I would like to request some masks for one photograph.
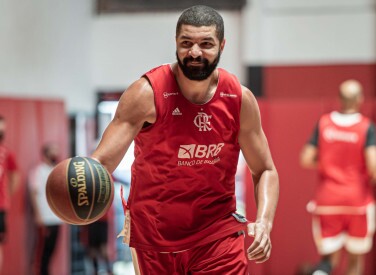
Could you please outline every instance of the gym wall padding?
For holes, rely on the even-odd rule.
[[[296,65],[284,66],[280,65],[276,66],[263,66],[263,74],[262,85],[264,89],[263,94],[268,98],[276,99],[277,98],[326,98],[331,98],[337,95],[338,91],[338,87],[341,82],[347,79],[356,79],[361,82],[364,87],[364,92],[366,97],[372,96],[376,96],[376,63],[356,63],[354,64],[330,64],[324,65],[320,64],[314,65]]]
[[[314,264],[318,259],[311,232],[311,218],[306,209],[306,204],[312,197],[317,181],[316,171],[303,169],[299,164],[299,157],[300,151],[308,139],[320,115],[336,108],[338,104],[335,98],[322,99],[306,99],[290,98],[288,99],[258,99],[263,125],[280,178],[280,197],[273,230],[271,235],[273,248],[271,259],[262,265],[250,264],[250,274],[265,275],[286,275],[297,274],[300,265],[307,263]],[[254,202],[253,183],[248,169],[246,174],[247,210],[247,216],[249,220],[255,220],[256,210]],[[363,113],[371,117],[376,118],[376,100],[368,99],[362,109]],[[373,258],[376,254],[375,249],[367,256],[366,275],[376,274],[376,267]],[[252,240],[247,238],[247,248]]]
[[[32,242],[35,238],[34,226],[30,210],[29,196],[27,186],[27,175],[30,170],[40,159],[40,148],[46,142],[57,142],[61,148],[63,158],[68,157],[68,122],[64,102],[59,100],[45,100],[10,98],[0,98],[0,114],[6,118],[7,124],[7,131],[5,139],[5,143],[16,155],[21,174],[21,182],[18,190],[11,199],[11,207],[7,216],[8,226],[7,241],[4,248],[4,255],[3,274],[32,274],[31,269],[31,262],[35,252]],[[68,242],[69,238],[68,227],[64,224],[61,236],[58,241],[56,253],[52,263],[51,274],[63,275],[70,273],[70,267],[68,253]]]

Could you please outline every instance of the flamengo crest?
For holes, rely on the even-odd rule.
[[[209,131],[213,129],[210,126],[211,122],[210,124],[209,118],[210,120],[212,116],[207,114],[203,112],[198,112],[198,114],[194,119],[194,123],[199,129],[199,131]]]

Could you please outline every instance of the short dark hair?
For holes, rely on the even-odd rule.
[[[216,35],[220,42],[222,42],[224,38],[224,24],[222,16],[218,12],[212,8],[207,6],[201,5],[197,5],[189,8],[183,11],[178,20],[176,28],[176,37],[180,32],[182,25],[190,25],[198,27],[205,26],[216,26]]]

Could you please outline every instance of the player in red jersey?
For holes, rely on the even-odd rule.
[[[241,85],[235,76],[222,69],[216,68],[225,45],[223,19],[214,9],[204,6],[193,6],[182,13],[176,26],[176,50],[177,62],[160,66],[148,72],[130,86],[122,95],[114,118],[109,125],[92,157],[98,160],[111,172],[116,168],[133,140],[135,141],[135,160],[132,166],[132,181],[128,203],[124,201],[125,223],[121,234],[132,249],[133,259],[137,274],[247,274],[247,259],[263,262],[270,258],[271,248],[270,235],[278,199],[279,189],[278,177],[261,124],[258,105],[251,91]],[[240,149],[253,175],[258,212],[256,221],[250,223],[236,212],[235,189],[235,176]],[[244,229],[255,239],[248,250],[244,251]]]
[[[9,193],[13,194],[17,187],[19,182],[19,175],[17,166],[14,155],[3,143],[6,131],[6,123],[4,117],[0,116],[0,274],[2,269],[3,255],[3,243],[5,238],[6,232],[6,213],[9,207]]]
[[[372,192],[371,182],[376,182],[376,150],[375,127],[369,119],[358,112],[363,101],[362,86],[357,80],[347,80],[340,85],[340,92],[341,110],[332,112],[321,117],[310,141],[302,150],[301,159],[302,166],[308,168],[318,167],[320,181],[313,200],[309,203],[307,208],[313,215],[313,233],[318,252],[322,257],[322,261],[317,268],[322,274],[329,273],[338,263],[342,247],[348,252],[348,261],[347,274],[363,274],[363,255],[372,249],[372,240],[375,229],[375,207]]]

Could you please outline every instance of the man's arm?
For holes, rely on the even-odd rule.
[[[376,185],[376,132],[375,127],[373,123],[372,122],[367,132],[366,145],[365,152],[365,156],[367,171],[370,177],[371,181],[371,183]]]
[[[303,148],[300,155],[300,165],[304,168],[312,169],[317,167],[317,147],[311,144],[305,144]]]
[[[372,184],[376,185],[376,146],[368,146],[365,151],[365,156],[367,169],[369,176],[370,174],[371,182]]]
[[[154,123],[155,121],[155,112],[154,97],[152,89],[149,83],[145,78],[141,78],[134,83],[125,91],[121,97],[114,117],[106,129],[98,146],[91,156],[105,166],[110,173],[114,171],[122,159],[136,135],[138,134],[145,122]]]
[[[20,183],[20,174],[16,159],[13,153],[10,153],[9,152],[7,161],[8,165],[7,178],[8,176],[8,189],[9,193],[11,196],[16,192],[19,187]]]
[[[318,153],[317,147],[318,143],[318,134],[319,136],[318,124],[317,124],[309,141],[304,146],[300,154],[300,163],[301,167],[309,169],[312,169],[317,168],[317,164],[318,160],[317,161]]]
[[[254,184],[255,197],[257,208],[257,213],[256,222],[248,224],[248,234],[254,236],[254,240],[247,252],[249,260],[254,260],[258,263],[264,262],[270,257],[271,249],[270,232],[272,228],[275,213],[279,195],[279,181],[278,174],[272,159],[267,140],[263,131],[261,124],[260,114],[257,102],[251,91],[243,87],[243,91],[242,104],[240,118],[240,124],[239,143],[246,162],[251,171]]]
[[[9,187],[10,195],[13,195],[17,190],[20,184],[20,175],[18,170],[12,170],[14,171],[9,171],[8,175],[9,181]]]
[[[37,200],[38,192],[40,192],[40,190],[38,190],[37,168],[35,168],[30,172],[29,177],[29,186],[31,202],[33,208],[34,218],[35,223],[39,226],[43,226],[43,221],[41,217],[40,211]],[[43,189],[42,193],[44,191]]]

